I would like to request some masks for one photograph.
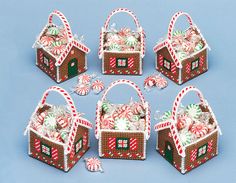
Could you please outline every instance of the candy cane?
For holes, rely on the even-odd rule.
[[[180,11],[176,13],[175,13],[172,18],[169,24],[168,33],[168,38],[171,42],[172,36],[172,35],[174,28],[176,22],[179,17],[184,15],[185,16],[187,17],[188,23],[191,25],[189,26],[193,26],[193,22],[192,19],[189,14],[185,12]]]
[[[66,33],[68,37],[69,42],[73,40],[73,35],[69,24],[66,18],[60,11],[56,10],[54,11],[50,14],[48,19],[48,23],[51,24],[53,23],[53,17],[56,16],[60,19],[63,24],[64,27],[66,31]]]
[[[126,8],[120,8],[113,10],[109,15],[104,25],[104,27],[107,31],[109,23],[112,16],[118,13],[122,13],[120,12],[126,13],[132,17],[137,28],[137,29],[140,28],[140,25],[138,20],[136,16],[133,12]]]

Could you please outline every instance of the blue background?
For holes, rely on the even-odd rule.
[[[88,0],[84,1],[72,0],[48,0],[32,1],[2,0],[0,8],[0,49],[1,57],[0,76],[1,80],[0,99],[0,183],[13,182],[94,182],[177,182],[236,182],[235,152],[236,148],[235,98],[235,69],[236,65],[235,56],[235,2],[231,0],[218,1],[192,0],[185,1],[177,0],[168,0],[164,1],[156,0],[145,0],[141,1],[133,0],[126,1],[122,0],[116,1],[102,0],[96,1]],[[155,89],[148,93],[144,92],[147,101],[149,101],[152,109],[152,133],[147,145],[147,159],[143,161],[101,159],[105,173],[90,173],[85,168],[84,163],[81,159],[69,173],[65,173],[29,157],[27,153],[27,137],[23,136],[23,132],[28,123],[29,118],[34,110],[44,91],[50,86],[56,84],[50,78],[35,66],[35,51],[31,48],[37,36],[45,25],[49,14],[52,10],[57,9],[63,12],[69,20],[73,33],[85,36],[85,43],[91,48],[91,52],[88,56],[89,73],[101,73],[101,62],[97,56],[99,41],[99,31],[110,11],[118,7],[127,7],[134,11],[146,32],[147,51],[144,60],[144,76],[100,76],[106,85],[119,78],[126,78],[136,82],[143,89],[143,81],[145,77],[155,72],[154,65],[155,56],[152,49],[158,40],[167,33],[167,28],[170,18],[176,11],[181,10],[188,12],[198,26],[208,42],[212,50],[209,54],[209,71],[181,86],[177,85],[170,81],[168,87],[161,91]],[[220,139],[218,156],[205,164],[183,176],[155,151],[156,135],[153,129],[155,122],[153,115],[157,109],[163,112],[171,108],[175,96],[183,87],[190,84],[195,85],[203,92],[214,111],[222,130],[223,134]],[[86,97],[72,96],[79,111],[86,113],[85,117],[94,123],[96,102],[100,99],[101,95],[97,96],[91,93]],[[126,102],[130,97],[135,95],[132,89],[116,87],[109,95],[110,99],[121,103]],[[97,140],[93,137],[95,132],[91,131],[91,148],[84,157],[98,156]],[[128,16],[118,15],[111,22],[118,22],[128,26],[134,24]],[[76,83],[76,77],[59,85],[68,90]],[[64,102],[56,95],[51,95],[50,102],[59,103]],[[189,103],[197,99],[190,95],[185,101]]]

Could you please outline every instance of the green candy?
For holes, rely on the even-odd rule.
[[[184,32],[181,30],[177,30],[173,32],[172,35],[175,36],[184,35]]]
[[[67,140],[68,136],[68,135],[67,131],[61,131],[60,134],[61,138],[65,141]]]
[[[45,118],[44,121],[44,125],[47,129],[51,130],[55,130],[57,126],[57,124],[56,117],[51,113],[52,114],[48,114]]]
[[[137,38],[136,38],[133,36],[128,36],[125,41],[126,45],[131,47],[135,47],[133,46],[137,45],[138,41]]]
[[[55,36],[59,34],[60,32],[60,30],[56,27],[50,27],[49,29],[48,27],[48,32],[50,35],[54,35]]]
[[[110,104],[108,102],[104,102],[102,105],[102,109],[104,112],[108,112],[110,108]]]
[[[112,43],[109,47],[109,49],[107,50],[112,51],[121,51],[121,49],[120,45],[119,45],[116,43]]]
[[[186,110],[185,110],[187,114],[188,114],[190,118],[194,119],[198,119],[202,112],[201,107],[200,109],[199,105],[195,104],[189,104],[186,108]]]
[[[53,47],[58,46],[60,46],[64,43],[61,41],[56,41],[52,43],[52,45]]]
[[[189,132],[184,132],[186,133],[181,133],[179,134],[180,140],[181,141],[183,146],[185,146],[191,143],[192,141],[192,134]]]
[[[167,111],[162,115],[160,119],[163,121],[167,120],[171,118],[172,113],[169,109],[169,111]]]
[[[200,42],[199,42],[194,49],[195,52],[199,51],[203,48],[203,44]]]

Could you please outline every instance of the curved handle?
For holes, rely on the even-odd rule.
[[[140,26],[139,22],[136,16],[133,12],[126,8],[120,8],[116,9],[111,12],[106,20],[105,25],[104,23],[104,28],[107,29],[110,21],[111,17],[116,14],[119,13],[123,12],[128,14],[132,17],[137,28],[137,30]]]
[[[73,39],[73,35],[69,24],[65,16],[60,11],[56,10],[55,10],[49,15],[48,22],[50,24],[54,23],[53,22],[53,17],[56,16],[60,19],[63,24],[64,27],[66,31],[66,33],[68,37],[69,41],[70,41]]]
[[[68,92],[61,88],[62,87],[55,86],[51,86],[51,87],[47,89],[44,93],[42,98],[40,102],[41,105],[44,105],[49,94],[49,92],[52,92],[53,91],[58,93],[62,95],[66,101],[68,105],[69,110],[71,113],[73,118],[76,118],[77,116],[77,111],[75,107],[74,103]]]
[[[179,92],[179,93],[175,99],[174,104],[173,102],[172,113],[172,118],[175,122],[177,120],[177,116],[179,105],[180,105],[181,101],[186,94],[193,91],[197,93],[198,97],[200,98],[200,102],[203,103],[204,103],[204,97],[201,91],[195,87],[193,86],[188,86],[184,88]]]
[[[193,24],[193,23],[192,19],[189,14],[185,12],[180,11],[176,13],[175,13],[172,18],[169,24],[168,31],[168,39],[170,40],[172,39],[172,35],[174,27],[176,22],[179,17],[184,15],[185,16],[186,16],[188,21],[191,27]]]
[[[111,83],[109,87],[107,88],[103,94],[101,101],[103,102],[105,99],[107,94],[113,87],[117,85],[124,84],[128,85],[135,89],[137,93],[140,98],[141,101],[143,105],[145,104],[145,100],[143,95],[139,87],[133,82],[129,80],[124,79],[120,79],[120,80],[115,81]]]

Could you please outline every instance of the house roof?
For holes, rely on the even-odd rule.
[[[185,157],[185,148],[182,144],[180,140],[178,131],[176,125],[177,111],[182,99],[187,93],[192,91],[196,92],[200,99],[200,101],[203,105],[207,106],[215,123],[216,123],[217,129],[221,135],[221,131],[218,125],[218,123],[213,112],[211,108],[208,104],[201,92],[201,91],[193,86],[187,86],[181,90],[175,99],[172,109],[172,114],[171,118],[165,121],[157,123],[154,127],[155,131],[161,131],[169,128],[175,145],[180,156]]]
[[[55,65],[58,66],[60,66],[63,62],[72,48],[74,46],[85,53],[89,53],[90,51],[90,49],[82,43],[75,39],[73,35],[69,24],[66,18],[60,11],[56,10],[49,15],[48,22],[39,35],[36,40],[33,47],[39,47],[44,49],[44,46],[39,43],[41,37],[44,33],[46,29],[50,26],[55,26],[57,25],[53,24],[53,17],[55,16],[59,17],[59,18],[63,24],[64,28],[65,28],[68,40],[68,42],[65,49],[63,53],[62,53],[57,57],[50,53],[49,53],[56,61]]]
[[[172,18],[169,24],[167,38],[163,41],[158,42],[154,47],[153,50],[155,53],[161,49],[165,47],[167,48],[171,56],[173,61],[175,64],[177,68],[182,68],[182,65],[181,60],[179,60],[177,55],[171,43],[172,41],[172,35],[174,27],[175,24],[178,18],[183,15],[187,17],[188,23],[189,21],[190,26],[189,28],[191,27],[197,30],[197,31],[201,37],[205,45],[204,47],[207,48],[208,46],[208,45],[205,39],[196,25],[194,24],[192,19],[189,14],[181,11],[180,11],[176,13],[175,13]]]
[[[76,109],[73,101],[68,92],[61,88],[57,86],[52,86],[45,91],[41,100],[36,108],[35,112],[34,113],[38,110],[40,106],[42,106],[47,103],[46,102],[47,97],[51,91],[57,92],[63,96],[63,97],[66,101],[68,105],[68,107],[72,116],[73,121],[69,134],[68,138],[68,142],[66,144],[66,152],[69,153],[71,152],[74,140],[75,140],[76,133],[80,125],[81,126],[90,129],[92,128],[92,123],[85,119],[79,116],[79,115]],[[30,126],[30,123],[29,124]]]
[[[137,17],[132,11],[126,8],[116,8],[118,9],[114,9],[108,16],[105,22],[104,27],[102,27],[100,35],[100,41],[98,55],[100,59],[102,58],[104,51],[103,45],[104,39],[104,32],[107,32],[108,30],[110,20],[113,15],[120,13],[126,13],[132,17],[137,28],[137,31],[140,32],[141,40],[141,49],[140,51],[142,59],[145,55],[145,33],[142,27],[141,27]],[[123,51],[122,51],[119,52],[123,53],[127,53]],[[128,54],[129,53],[133,51],[131,51],[127,51]]]

